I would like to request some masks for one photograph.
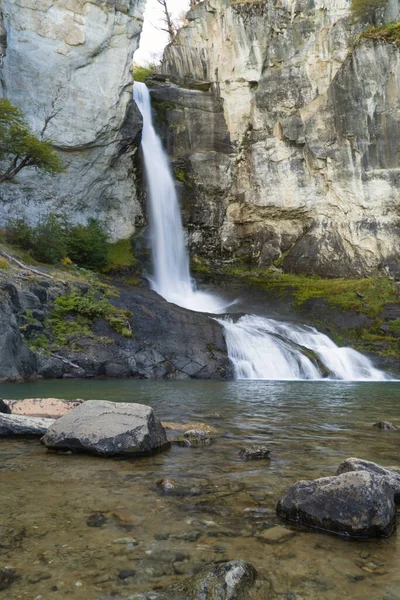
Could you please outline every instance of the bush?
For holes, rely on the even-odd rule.
[[[152,75],[157,72],[157,68],[155,64],[149,64],[146,66],[140,66],[134,64],[133,68],[132,73],[134,80],[138,82],[144,82]]]
[[[33,229],[32,242],[32,254],[38,261],[50,264],[55,264],[59,262],[66,256],[67,250],[66,236],[67,236],[65,221],[54,215],[50,214]]]
[[[10,219],[7,224],[5,231],[5,235],[6,241],[10,244],[18,247],[25,250],[29,250],[32,248],[33,238],[33,230],[26,222],[22,217],[17,219]]]
[[[98,221],[92,218],[87,226],[81,225],[77,225],[68,230],[67,252],[68,256],[73,262],[82,267],[89,269],[100,271],[104,268],[107,262],[108,244],[108,236],[103,225]]]
[[[376,25],[383,17],[384,13],[388,0],[352,0],[351,5],[351,9],[353,16],[359,20]]]

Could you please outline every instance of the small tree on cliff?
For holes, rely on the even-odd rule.
[[[383,16],[385,8],[389,0],[352,0],[351,5],[351,10],[353,15],[358,19],[364,22],[370,23],[374,25],[377,25],[379,21]]]
[[[4,98],[0,98],[0,183],[11,180],[25,167],[35,167],[51,175],[65,171],[60,158],[48,140],[39,140],[32,132],[21,111]],[[42,136],[50,119],[48,118],[42,131]]]

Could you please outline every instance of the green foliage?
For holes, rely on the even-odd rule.
[[[7,224],[5,231],[5,235],[6,241],[10,244],[18,247],[25,250],[30,250],[32,247],[32,238],[33,232],[31,227],[26,223],[25,219],[21,218],[11,219],[7,222]]]
[[[3,258],[0,258],[0,270],[7,270],[9,268],[9,264],[7,260]]]
[[[380,17],[383,16],[384,10],[389,0],[351,0],[351,11],[354,17],[358,20],[369,23],[376,24]]]
[[[104,319],[116,332],[125,337],[132,337],[132,333],[128,319],[133,314],[128,311],[115,307],[105,296],[97,294],[92,290],[84,294],[80,294],[74,289],[70,294],[66,295],[60,296],[55,300],[51,314],[46,323],[50,328],[52,334],[57,345],[67,345],[70,336],[77,334],[87,337],[92,336],[91,327],[95,319],[100,318]]]
[[[35,337],[32,336],[28,341],[28,345],[30,349],[34,351],[37,350],[43,350],[47,353],[50,349],[49,341],[44,333],[40,334]]]
[[[367,39],[382,40],[388,43],[393,43],[400,47],[400,22],[392,23],[379,27],[372,26],[358,36],[358,41],[361,39]]]
[[[64,221],[55,215],[50,214],[39,222],[32,232],[32,254],[38,261],[50,264],[55,264],[59,262],[66,256],[67,250],[67,241]]]
[[[87,225],[77,225],[73,227],[68,231],[67,242],[67,253],[69,258],[78,265],[85,268],[99,271],[103,269],[107,262],[107,250],[108,236],[103,225],[95,219],[91,219]]]
[[[182,183],[185,182],[186,176],[185,171],[184,169],[180,167],[176,167],[174,170],[174,174],[175,178],[182,182]]]
[[[106,273],[137,267],[138,263],[133,253],[131,238],[126,238],[113,243],[109,243],[107,247],[107,258],[106,263],[102,271]]]
[[[143,66],[135,65],[133,67],[132,74],[135,81],[145,83],[148,78],[156,72],[157,68],[155,64],[148,64],[147,66]]]
[[[6,181],[12,180],[21,169],[31,166],[38,168],[51,175],[65,171],[59,156],[54,150],[49,140],[39,140],[32,132],[21,111],[4,98],[0,98],[0,161],[8,163],[4,171],[0,175],[0,183]]]

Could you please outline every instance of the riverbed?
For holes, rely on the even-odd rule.
[[[350,541],[317,532],[293,529],[293,537],[276,544],[267,544],[258,537],[263,530],[281,524],[275,513],[276,502],[288,487],[297,480],[333,475],[341,460],[353,456],[387,465],[400,466],[400,431],[380,431],[371,426],[382,419],[400,426],[400,383],[291,382],[240,381],[226,382],[198,381],[44,381],[0,386],[1,398],[50,397],[96,399],[143,403],[152,406],[163,421],[183,423],[207,423],[218,431],[212,445],[193,448],[174,446],[162,453],[139,459],[109,459],[80,455],[65,455],[48,452],[37,440],[0,439],[1,517],[0,566],[12,566],[20,576],[0,597],[9,600],[21,600],[71,598],[78,600],[124,599],[140,592],[160,589],[211,562],[240,559],[250,562],[267,581],[258,597],[291,600],[335,600],[339,599],[398,600],[400,596],[400,548],[399,533],[378,541]],[[272,452],[270,461],[243,461],[237,454],[245,444],[266,444]],[[164,477],[176,481],[182,489],[182,495],[163,495],[155,483]]]

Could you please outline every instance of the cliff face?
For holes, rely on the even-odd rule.
[[[158,84],[153,91],[156,109],[162,107],[161,128],[181,181],[185,218],[193,251],[247,258],[259,265],[268,266],[279,259],[288,270],[331,276],[355,276],[389,272],[399,275],[400,191],[400,48],[380,41],[364,40],[352,45],[360,29],[349,18],[349,0],[286,0],[258,2],[228,2],[224,0],[206,0],[189,12],[189,23],[165,51],[163,68],[172,83]],[[399,0],[392,0],[388,6],[386,19],[399,19]]]
[[[0,218],[26,214],[33,222],[46,211],[60,212],[64,210],[73,219],[84,221],[91,217],[101,218],[105,221],[114,237],[124,237],[133,232],[135,224],[141,221],[141,211],[136,192],[135,175],[131,154],[136,149],[132,143],[141,126],[139,114],[131,101],[131,77],[129,71],[132,56],[138,45],[145,0],[95,0],[88,2],[80,0],[0,0],[0,45],[3,56],[0,71],[1,94],[22,109],[34,131],[39,134],[48,120],[45,136],[50,138],[60,152],[68,172],[53,178],[41,175],[29,168],[19,173],[17,183],[2,184],[0,192]]]

